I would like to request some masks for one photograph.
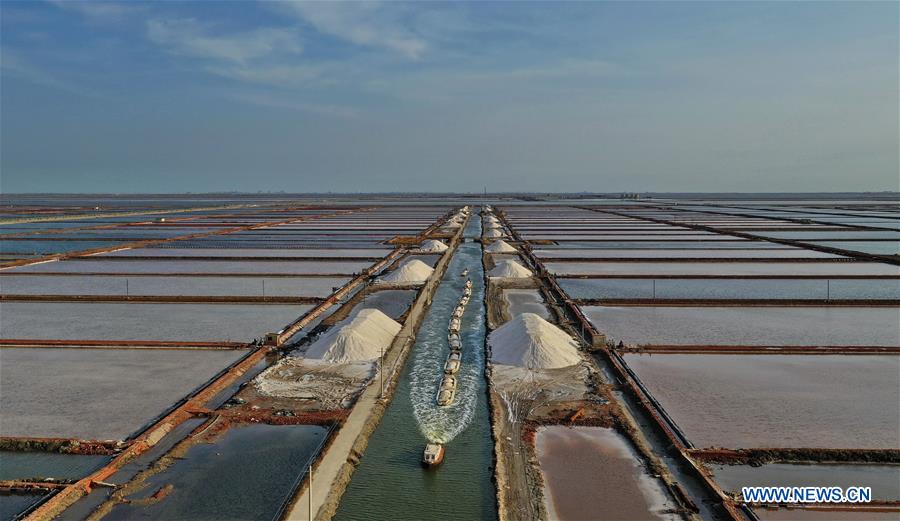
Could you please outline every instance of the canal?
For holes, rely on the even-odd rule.
[[[456,251],[419,329],[411,358],[402,372],[395,397],[370,440],[367,450],[344,495],[335,517],[339,521],[386,519],[446,520],[451,519],[496,519],[496,494],[492,479],[493,451],[484,375],[485,306],[481,243],[463,241]],[[472,296],[463,316],[461,336],[463,344],[462,367],[458,375],[460,390],[452,406],[440,408],[434,403],[444,363],[448,354],[447,327],[452,313],[462,295],[466,278],[459,275],[466,268],[473,283]],[[425,469],[420,463],[424,446],[429,441],[445,442],[446,452],[444,462],[436,469]],[[481,223],[475,213],[464,230],[464,237],[470,241],[481,236]]]

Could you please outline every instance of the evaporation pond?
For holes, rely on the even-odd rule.
[[[0,306],[0,337],[21,339],[108,340],[207,341],[247,341],[263,337],[267,332],[276,331],[305,314],[313,306],[298,304],[283,305],[264,304],[99,303],[85,302],[2,302]]]
[[[409,308],[417,294],[417,290],[381,290],[366,294],[364,300],[360,301],[355,307],[353,311],[354,315],[364,309],[374,308],[379,310],[388,316],[395,320],[399,319]]]
[[[12,493],[5,491],[0,491],[0,521],[6,521],[14,519],[19,514],[23,512],[42,499],[43,495],[39,494]]]
[[[844,488],[855,486],[867,486],[872,488],[872,500],[893,501],[900,501],[900,465],[854,464],[799,464],[771,463],[756,467],[749,465],[724,465],[716,464],[710,465],[715,479],[723,489],[729,492],[740,494],[741,488],[747,486],[782,486],[786,487],[801,486],[838,486]]]
[[[0,348],[0,417],[0,436],[55,437],[90,439],[124,439],[240,357],[247,353],[243,350],[152,350],[130,349],[26,349]]]
[[[143,498],[168,485],[172,486],[171,491],[162,500],[143,506],[132,504],[119,504],[104,519],[108,521],[129,519],[252,520],[268,521],[275,518],[280,506],[293,492],[294,485],[306,472],[308,465],[325,441],[328,429],[310,425],[279,426],[259,424],[231,428],[215,443],[195,445],[169,469],[150,478],[147,487],[136,495]]]
[[[625,360],[696,447],[759,448],[763,447],[878,448],[897,448],[900,444],[900,357],[889,355],[710,355],[655,354],[648,355],[626,354]]]
[[[101,455],[79,455],[48,452],[18,451],[0,451],[0,481],[7,480],[40,479],[49,478],[77,480],[87,475],[109,460],[111,456]]]
[[[616,342],[621,340],[628,344],[649,345],[758,345],[775,346],[792,345],[815,346],[900,346],[900,310],[896,307],[877,307],[739,306],[727,307],[653,306],[612,307],[604,306],[584,306],[583,310],[589,319],[598,329]]]
[[[550,319],[550,315],[549,311],[544,303],[540,294],[536,289],[505,289],[503,292],[503,297],[506,301],[508,306],[509,314],[511,318],[523,313],[534,313],[546,319]]]
[[[14,295],[84,295],[213,296],[285,296],[326,297],[348,281],[348,277],[232,277],[154,276],[38,275],[0,275],[0,293]]]
[[[663,511],[676,507],[668,499],[661,483],[651,477],[640,461],[635,451],[621,435],[612,429],[595,427],[575,427],[551,426],[538,429],[536,439],[537,458],[544,478],[544,495],[550,519],[564,520],[607,519],[680,519]]]
[[[672,278],[650,279],[627,279],[605,278],[588,279],[572,278],[558,278],[557,282],[570,297],[578,299],[632,299],[636,298],[681,299],[890,299],[900,300],[900,279],[701,279],[682,279]]]
[[[685,262],[547,262],[545,268],[554,273],[568,275],[686,275],[715,275],[720,276],[729,275],[733,276],[752,275],[805,275],[828,276],[855,275],[879,275],[900,276],[900,267],[887,264],[871,262],[703,262],[699,263]]]
[[[141,273],[164,274],[178,273],[195,274],[235,273],[242,274],[346,274],[359,273],[371,265],[371,261],[282,261],[184,260],[180,259],[174,260],[164,257],[153,260],[116,260],[110,259],[55,261],[24,266],[10,271],[17,273],[41,273],[45,272],[80,273],[102,273],[106,274],[127,273]]]

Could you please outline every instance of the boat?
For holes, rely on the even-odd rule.
[[[458,333],[452,333],[448,334],[448,341],[450,341],[452,342],[453,340],[460,341],[460,337]]]
[[[453,339],[449,341],[450,350],[457,351],[461,350],[461,341],[458,339]]]
[[[442,390],[450,390],[455,391],[457,388],[457,381],[455,377],[451,375],[445,375],[442,380],[440,388]]]
[[[451,360],[460,361],[461,357],[461,353],[457,351],[453,352],[451,352],[447,360]]]
[[[452,319],[449,326],[449,331],[458,333],[460,329],[461,325],[460,320],[457,318],[453,318],[455,319]]]
[[[426,466],[430,467],[439,465],[443,461],[445,450],[443,444],[427,443],[423,453],[422,463]]]
[[[454,374],[459,371],[460,367],[460,363],[459,359],[448,358],[447,362],[445,363],[444,370],[444,374]]]
[[[472,281],[469,279],[468,281],[467,279],[465,286],[467,289],[471,289],[472,285]]]
[[[447,389],[442,389],[438,391],[437,400],[437,404],[440,406],[448,406],[452,404],[455,398],[455,390]]]
[[[468,270],[467,268],[462,271],[460,276],[464,277],[468,275]]]

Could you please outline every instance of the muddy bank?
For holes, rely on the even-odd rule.
[[[900,464],[900,449],[834,449],[812,448],[775,448],[741,449],[734,450],[713,448],[689,451],[691,456],[705,463],[759,466],[770,463],[881,463]]]
[[[0,442],[0,451],[33,452],[48,452],[66,454],[91,455],[112,455],[120,451],[127,445],[122,442],[116,441],[83,440],[60,438],[31,438],[1,437]]]

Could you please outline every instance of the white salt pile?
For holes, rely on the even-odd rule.
[[[488,340],[491,350],[491,358],[494,363],[534,369],[554,369],[572,366],[581,361],[576,342],[563,331],[536,314],[524,312],[491,333]]]
[[[337,324],[318,339],[308,348],[305,358],[318,359],[334,363],[341,363],[377,360],[381,355],[382,349],[387,350],[394,338],[400,331],[401,325],[377,309],[365,309]]]
[[[506,260],[497,264],[488,274],[490,277],[509,278],[526,278],[532,276],[532,272],[514,260]]]
[[[380,278],[381,282],[401,284],[415,284],[424,283],[432,274],[433,268],[418,259],[414,259],[405,263],[397,269]]]
[[[484,234],[484,237],[489,238],[499,238],[504,236],[503,232],[499,229],[494,228],[496,229],[491,229],[487,230]]]
[[[513,246],[502,240],[498,240],[489,245],[484,249],[489,253],[514,253],[517,251]]]
[[[437,253],[446,251],[448,248],[448,246],[442,242],[437,240],[426,240],[420,245],[419,251],[425,253]]]

